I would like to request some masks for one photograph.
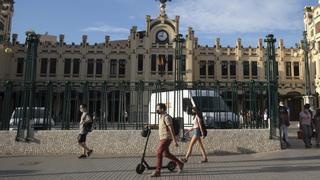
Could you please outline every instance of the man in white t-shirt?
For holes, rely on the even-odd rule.
[[[175,136],[173,127],[172,118],[166,113],[166,109],[167,109],[166,105],[162,103],[158,103],[156,109],[157,107],[156,112],[160,115],[159,126],[159,136],[160,140],[157,152],[157,157],[156,170],[149,176],[152,177],[160,177],[161,170],[162,164],[163,154],[169,159],[175,163],[178,167],[178,174],[182,171],[184,164],[175,156],[170,153],[169,148],[169,147],[172,141],[177,148],[178,146],[177,141]]]

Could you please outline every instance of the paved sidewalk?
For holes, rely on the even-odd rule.
[[[246,155],[210,156],[207,164],[199,164],[200,157],[192,157],[186,165],[182,174],[171,173],[165,169],[162,174],[162,179],[242,179],[246,180],[267,179],[286,179],[290,180],[315,179],[319,179],[320,163],[320,149],[292,149],[270,153],[265,153]],[[152,172],[147,170],[141,175],[136,174],[135,169],[140,160],[139,157],[128,157],[112,158],[93,155],[90,159],[78,160],[74,155],[54,157],[0,157],[0,179],[77,179],[108,179],[112,180],[125,179],[149,179],[148,175]],[[155,159],[153,158],[146,158],[153,166]]]
[[[199,163],[201,157],[193,156],[185,166],[184,170],[181,174],[171,173],[165,168],[162,173],[162,177],[157,179],[214,179],[247,180],[255,180],[259,179],[274,180],[280,179],[285,180],[319,179],[320,175],[320,149],[315,148],[309,149],[305,149],[301,140],[295,139],[295,130],[292,130],[291,136],[292,148],[276,152],[244,155],[233,155],[221,156],[209,155],[209,163],[203,164]],[[99,156],[94,154],[89,159],[80,160],[74,155],[42,157],[0,157],[0,179],[24,179],[28,180],[41,179],[100,179],[105,180],[150,179],[149,174],[153,172],[146,170],[143,175],[139,175],[134,171],[140,160],[140,157],[111,157]],[[151,165],[155,164],[155,157],[147,157],[146,159]]]

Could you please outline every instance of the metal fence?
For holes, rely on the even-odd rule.
[[[20,82],[16,81],[12,82],[0,82],[0,112],[1,116],[0,123],[1,130],[16,129],[30,127],[38,130],[59,129],[78,129],[81,114],[79,110],[80,103],[84,103],[88,105],[89,112],[95,120],[94,125],[96,129],[104,130],[109,129],[117,129],[121,130],[130,129],[140,129],[146,124],[157,124],[159,120],[159,116],[155,113],[156,104],[161,102],[167,104],[168,108],[168,112],[171,116],[182,119],[184,127],[191,126],[193,117],[189,114],[191,106],[197,106],[203,113],[204,119],[208,128],[231,128],[235,129],[244,128],[268,128],[268,83],[255,81],[239,82],[235,81],[231,82],[178,82],[168,82],[164,81],[150,82],[103,82],[99,81],[81,82],[77,81],[59,82],[38,82],[32,83],[24,81]]]

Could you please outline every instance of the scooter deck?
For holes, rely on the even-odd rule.
[[[150,166],[144,159],[141,164],[144,164],[148,170],[154,170],[157,168],[154,166]],[[168,165],[164,166],[161,167],[163,168],[168,168]]]

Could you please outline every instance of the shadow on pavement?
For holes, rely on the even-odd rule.
[[[83,171],[79,172],[79,171],[70,172],[66,172],[48,173],[34,173],[39,171],[37,170],[12,170],[0,171],[0,177],[21,177],[40,176],[47,176],[66,175],[73,175],[77,174],[77,175],[82,174],[86,174],[105,173],[122,173],[135,172],[135,170],[131,169],[130,170],[126,169],[122,170],[114,170],[96,171]]]
[[[0,177],[6,176],[5,177],[13,175],[21,175],[26,176],[24,175],[34,173],[39,171],[36,170],[0,170]]]
[[[242,170],[244,169],[234,170],[208,170],[190,170],[186,170],[181,173],[182,174],[163,173],[163,176],[184,177],[187,176],[202,176],[206,175],[210,176],[215,175],[222,175],[241,174],[248,174],[267,173],[276,173],[295,172],[301,172],[301,173],[309,171],[320,171],[320,166],[294,166],[286,165],[288,166],[272,167],[263,167],[259,169],[253,169],[247,170],[249,169]]]
[[[320,159],[320,155],[318,156],[308,156],[296,157],[280,158],[264,159],[248,160],[229,161],[214,161],[214,163],[228,163],[245,162],[259,162],[264,161],[262,162],[273,161],[288,161],[305,160],[318,160]]]

